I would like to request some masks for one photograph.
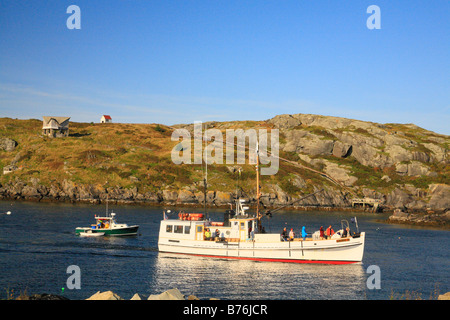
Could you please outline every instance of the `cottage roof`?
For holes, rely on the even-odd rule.
[[[53,129],[68,128],[69,124],[69,121],[70,117],[59,117],[43,116],[43,129]]]
[[[111,119],[110,115],[103,115],[104,118],[108,120],[112,120]]]

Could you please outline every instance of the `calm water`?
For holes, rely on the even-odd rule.
[[[375,221],[388,217],[366,213],[328,212],[278,212],[270,221],[264,220],[267,231],[278,232],[285,226],[292,227],[298,232],[302,225],[306,226],[308,232],[315,231],[322,225],[333,224],[335,231],[340,225],[340,220],[357,216],[360,229],[366,232],[366,243],[363,263],[350,265],[323,265],[274,263],[216,259],[157,253],[157,241],[162,209],[137,206],[110,206],[117,214],[117,221],[140,226],[139,236],[123,238],[82,238],[75,236],[74,231],[77,226],[88,226],[93,223],[94,214],[104,214],[105,208],[93,205],[50,204],[1,201],[0,212],[12,211],[11,216],[0,215],[0,299],[6,299],[8,289],[17,296],[20,292],[61,294],[61,288],[65,288],[64,295],[71,299],[84,299],[99,291],[112,290],[127,300],[136,292],[147,295],[160,293],[170,288],[177,288],[185,295],[194,294],[201,298],[240,299],[389,299],[391,292],[402,294],[407,290],[421,293],[423,298],[428,299],[437,286],[441,294],[450,291],[450,232],[388,225]],[[66,272],[69,265],[78,265],[81,270],[81,290],[67,290],[66,281],[69,276]],[[368,265],[379,265],[381,272],[381,290],[367,290],[366,281],[370,275],[366,272]],[[211,216],[221,220],[223,210],[211,210]]]

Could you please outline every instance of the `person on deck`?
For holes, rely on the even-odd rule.
[[[289,239],[290,241],[294,241],[295,234],[293,230],[293,229],[292,227],[289,233]]]
[[[342,238],[344,238],[350,236],[349,228],[348,227],[343,230]]]
[[[288,237],[288,235],[286,227],[285,226],[281,234],[282,241],[286,241]]]
[[[211,233],[209,229],[206,229],[205,234],[205,240],[210,240],[211,236]]]
[[[304,225],[302,228],[302,234],[303,242],[305,240],[307,236],[307,233]]]
[[[326,233],[327,239],[330,239],[333,234],[334,236],[334,229],[333,231],[331,224],[327,229],[325,235]]]
[[[320,234],[320,239],[323,240],[325,238],[323,226],[321,226],[319,230]]]

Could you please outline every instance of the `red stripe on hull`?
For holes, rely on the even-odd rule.
[[[205,257],[217,258],[228,259],[247,260],[267,262],[276,262],[295,263],[299,263],[330,264],[338,265],[358,263],[358,261],[344,261],[322,260],[308,260],[288,259],[284,259],[262,258],[241,257],[227,256],[206,255],[198,254],[183,253],[169,252],[165,252],[167,253],[180,254],[196,256]]]

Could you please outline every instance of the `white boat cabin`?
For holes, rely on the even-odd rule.
[[[160,238],[169,238],[174,240],[225,241],[227,242],[253,240],[254,236],[254,231],[256,227],[256,218],[252,217],[235,217],[223,222],[214,222],[206,220],[196,220],[170,219],[161,221],[160,232]]]

